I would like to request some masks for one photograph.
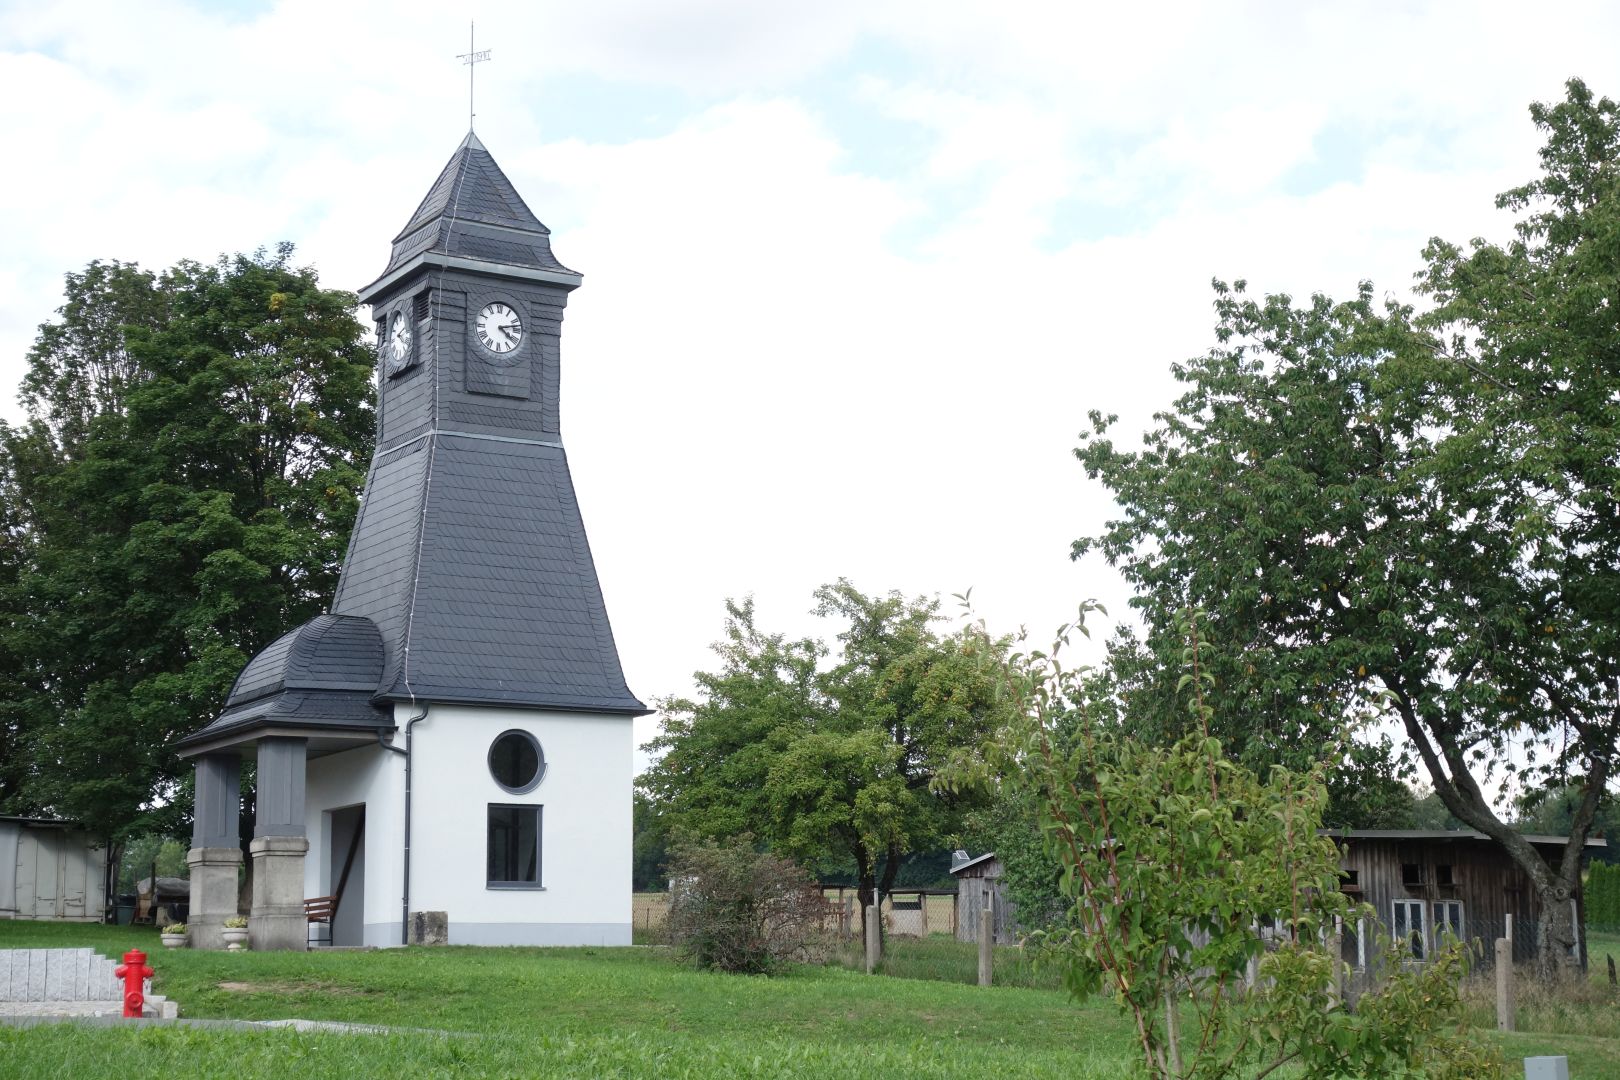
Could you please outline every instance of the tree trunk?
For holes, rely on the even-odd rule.
[[[890,892],[896,879],[900,862],[900,853],[897,847],[891,845],[888,850],[880,888],[882,893],[886,895]]]
[[[870,857],[863,845],[855,844],[852,853],[856,860],[858,878],[857,897],[861,914],[863,941],[866,928],[868,907],[873,904],[876,893],[876,881],[875,870],[871,863]]]
[[[1540,910],[1536,928],[1537,951],[1535,961],[1536,976],[1541,980],[1551,982],[1578,974],[1579,956],[1575,948],[1576,940],[1570,891],[1562,880],[1554,880],[1546,888],[1538,887],[1537,894]]]
[[[1515,828],[1499,819],[1467,766],[1464,748],[1439,736],[1431,742],[1430,733],[1396,678],[1384,677],[1385,684],[1396,693],[1395,706],[1443,804],[1464,823],[1494,839],[1529,878],[1541,909],[1537,923],[1535,970],[1538,977],[1551,982],[1578,974],[1579,956],[1571,954],[1575,939],[1570,899],[1576,891],[1585,844],[1610,773],[1611,758],[1603,754],[1590,754],[1582,800],[1573,817],[1568,835],[1556,868]]]

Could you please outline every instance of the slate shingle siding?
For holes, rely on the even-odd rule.
[[[625,684],[559,434],[560,329],[568,292],[579,279],[551,255],[549,236],[476,137],[468,135],[395,242],[386,276],[427,251],[499,263],[481,271],[422,265],[371,298],[379,322],[403,311],[415,326],[413,364],[382,382],[378,442],[331,614],[319,618],[276,641],[244,668],[223,715],[183,743],[265,725],[343,729],[392,726],[382,705],[404,699],[637,714],[647,711]],[[523,320],[525,338],[512,354],[495,358],[472,344],[472,322],[483,305],[498,300],[515,307]],[[562,283],[536,280],[534,269],[572,275]]]
[[[574,273],[557,260],[550,249],[549,230],[534,216],[496,162],[475,136],[470,134],[445,167],[405,228],[396,237],[385,275],[425,251],[488,260],[512,266]]]
[[[403,630],[384,685],[384,696],[638,713],[644,708],[625,685],[562,448],[441,435],[433,452],[424,539],[409,636],[410,665],[404,665]]]

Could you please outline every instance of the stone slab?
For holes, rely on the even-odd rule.
[[[47,949],[28,950],[27,996],[21,1000],[34,1001],[45,1001],[46,985]]]
[[[75,949],[0,949],[0,1003],[25,1003],[121,1000],[122,986],[115,974],[116,962],[89,948]]]
[[[0,1022],[15,1018],[30,1018],[46,1020],[105,1017],[122,1019],[123,1004],[121,998],[116,1000],[78,1000],[31,1002],[0,1002]],[[148,995],[145,999],[142,1019],[175,1019],[178,1015],[177,1004],[160,995]]]
[[[1524,1058],[1526,1080],[1569,1080],[1568,1060],[1566,1056],[1537,1056]]]

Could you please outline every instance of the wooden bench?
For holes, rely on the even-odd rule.
[[[308,898],[304,901],[304,909],[307,923],[311,925],[322,923],[331,924],[338,898],[334,895],[320,897]],[[318,940],[309,943],[331,945],[330,931],[324,942]]]

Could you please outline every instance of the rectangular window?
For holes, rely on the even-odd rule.
[[[1421,887],[1423,883],[1422,868],[1420,864],[1402,864],[1402,877],[1403,885],[1409,888]]]
[[[420,322],[428,319],[430,314],[430,290],[424,290],[414,295],[413,301],[413,315],[415,320]]]
[[[1404,944],[1412,960],[1423,961],[1426,956],[1426,940],[1424,920],[1424,903],[1420,900],[1398,900],[1393,901],[1392,935],[1395,941]]]
[[[1458,941],[1464,940],[1462,921],[1462,905],[1460,901],[1438,901],[1433,904],[1434,931],[1437,947],[1447,935]]]
[[[1438,886],[1450,887],[1454,885],[1453,870],[1451,864],[1436,864],[1435,869],[1435,881]]]
[[[538,888],[541,884],[541,833],[542,807],[537,805],[488,804],[487,885],[492,888]]]

